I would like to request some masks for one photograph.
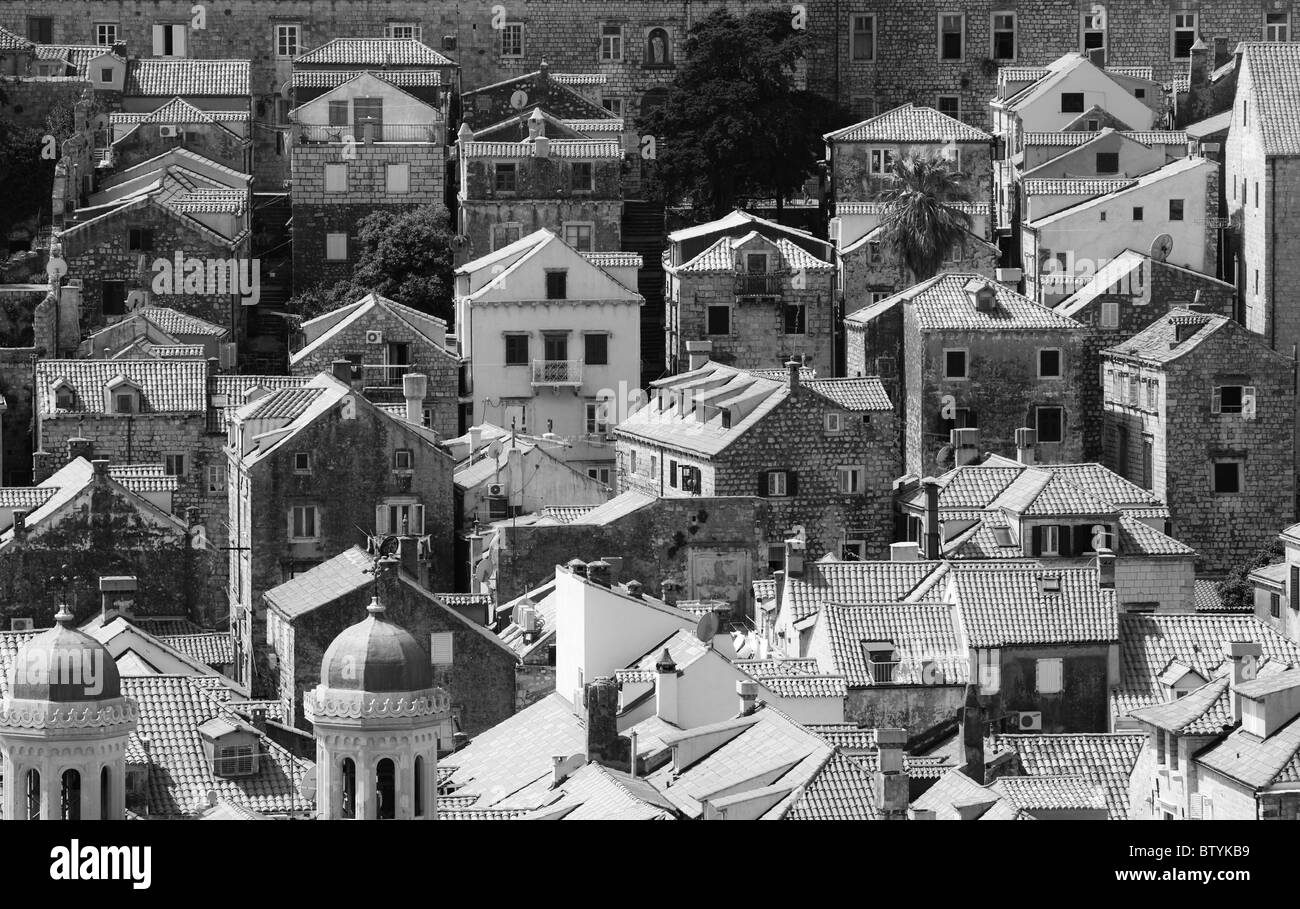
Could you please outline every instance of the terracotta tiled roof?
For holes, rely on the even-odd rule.
[[[893,406],[880,379],[875,377],[860,378],[821,379],[803,382],[804,386],[847,410],[855,412],[892,412]]]
[[[1115,590],[1098,588],[1096,569],[1090,568],[1062,568],[1048,571],[1038,566],[985,566],[956,564],[951,571],[968,646],[976,648],[994,648],[1021,645],[1113,642],[1119,638]],[[1046,578],[1058,579],[1060,592],[1044,592],[1040,586]]]
[[[568,523],[581,518],[593,510],[597,506],[591,505],[567,506],[550,505],[542,508],[542,515],[553,518],[562,523]]]
[[[134,465],[116,465],[109,463],[109,476],[135,493],[160,492],[175,492],[179,487],[179,479],[174,475],[168,475],[165,471],[165,465],[161,463]]]
[[[785,594],[794,622],[820,611],[826,604],[895,603],[903,600],[939,569],[942,563],[919,561],[915,562],[846,562],[805,564],[803,577],[787,578]]]
[[[1300,121],[1296,114],[1300,107],[1300,46],[1293,43],[1250,43],[1243,46],[1243,66],[1250,69],[1265,155],[1300,156]]]
[[[229,633],[221,632],[211,632],[199,634],[168,635],[158,638],[169,646],[203,664],[216,667],[235,663],[233,639]]]
[[[1199,613],[1216,613],[1229,611],[1218,591],[1218,580],[1196,579],[1194,586],[1194,600],[1195,610]],[[1253,604],[1247,601],[1238,606],[1234,611],[1253,613]]]
[[[454,808],[445,810],[439,807],[437,817],[438,821],[490,821],[517,820],[530,812],[525,809],[474,809]]]
[[[414,38],[336,38],[323,45],[299,55],[294,61],[295,66],[320,64],[354,66],[455,66],[451,60]]]
[[[48,487],[2,487],[0,491],[0,508],[30,510],[38,507],[53,495],[55,490]]]
[[[1094,140],[1099,134],[1095,132],[1085,131],[1065,131],[1061,132],[1027,132],[1023,134],[1023,145],[1028,146],[1078,146]],[[1176,145],[1185,146],[1188,140],[1188,134],[1184,131],[1145,131],[1119,130],[1121,135],[1146,145]]]
[[[167,333],[173,335],[191,335],[224,336],[229,333],[227,329],[177,310],[165,307],[148,307],[135,312],[138,316],[145,319]]]
[[[736,251],[756,241],[755,250],[776,250],[782,269],[793,271],[833,271],[833,264],[818,258],[784,237],[773,240],[755,231],[740,237],[724,236],[689,261],[675,268],[676,272],[737,272],[741,270],[737,263]]]
[[[1158,363],[1164,363],[1180,358],[1191,351],[1204,341],[1225,327],[1230,320],[1225,317],[1178,308],[1170,310],[1137,334],[1126,341],[1103,350],[1102,357],[1115,356],[1136,357]],[[1180,327],[1191,331],[1182,341],[1178,340],[1177,333]]]
[[[973,274],[943,274],[849,315],[847,321],[865,324],[900,302],[913,308],[922,331],[955,329],[964,330],[990,329],[999,331],[1056,329],[1069,331],[1082,329],[1082,325],[1047,308],[1003,285]],[[992,311],[979,311],[964,288],[972,279],[984,282],[995,290],[996,305]]]
[[[830,648],[829,657],[836,671],[843,674],[850,686],[863,687],[876,684],[915,685],[927,684],[922,675],[928,662],[936,664],[934,680],[950,685],[965,684],[969,673],[968,654],[962,645],[953,607],[945,603],[894,603],[874,605],[826,605],[819,620],[825,623],[825,638]],[[869,642],[890,642],[897,663],[889,682],[876,683],[865,646]]]
[[[778,695],[784,698],[844,698],[847,694],[846,679],[842,676],[815,675],[809,676],[757,676],[758,681]]]
[[[843,129],[826,134],[825,139],[837,142],[916,143],[989,142],[993,139],[989,134],[929,107],[917,106],[909,103]]]
[[[585,85],[606,84],[608,75],[601,73],[557,73],[551,72],[548,77],[561,84],[568,85]]]
[[[109,122],[114,124],[123,123],[209,123],[248,122],[252,115],[246,110],[203,110],[178,97],[172,99],[156,110],[145,112],[114,112],[109,115]]]
[[[1112,733],[1086,733],[1077,734],[1000,735],[994,739],[994,753],[1009,749],[1015,751],[1025,772],[1031,777],[1073,776],[1084,778],[1104,786],[1109,819],[1123,820],[1129,817],[1129,786],[1131,773],[1146,738],[1144,734]]]
[[[660,820],[674,818],[672,803],[644,781],[619,771],[606,768],[596,763],[589,763],[575,772],[553,791],[560,794],[558,799],[537,810],[538,816],[550,816],[562,811],[561,820]]]
[[[439,70],[418,71],[384,70],[295,70],[291,78],[292,88],[333,88],[343,84],[358,76],[366,73],[399,88],[439,86],[442,81]]]
[[[105,387],[116,377],[123,376],[141,389],[141,413],[203,413],[206,409],[206,387],[207,365],[203,361],[139,359],[134,360],[39,360],[36,369],[38,411],[42,416],[58,413],[106,413]],[[74,390],[72,406],[66,410],[56,407],[54,384],[61,379]]]
[[[132,623],[145,632],[156,637],[173,636],[188,636],[208,633],[208,631],[187,619],[181,618],[158,618],[141,616],[133,619]]]
[[[859,763],[846,755],[836,752],[826,762],[784,815],[785,820],[874,820],[878,818],[874,779]]]
[[[32,42],[3,27],[0,27],[0,50],[8,51],[30,49],[36,47]]]
[[[1119,525],[1119,552],[1130,554],[1173,556],[1195,556],[1195,550],[1160,531],[1156,530],[1136,519],[1122,514]]]
[[[1062,178],[1052,179],[1028,179],[1021,182],[1025,195],[1070,195],[1093,196],[1128,188],[1136,185],[1138,181],[1125,179],[1080,178],[1074,179]]]
[[[323,392],[320,388],[302,387],[300,388],[283,388],[272,392],[259,401],[253,411],[246,416],[250,419],[266,420],[275,419],[293,420],[303,415]]]
[[[1240,728],[1200,753],[1195,759],[1197,763],[1256,789],[1262,789],[1274,785],[1300,783],[1300,718],[1296,718],[1263,740]]]
[[[148,776],[147,796],[150,816],[195,816],[208,806],[207,793],[213,791],[233,803],[267,814],[308,812],[312,806],[299,793],[299,786],[309,763],[294,758],[287,750],[263,735],[259,740],[258,772],[248,777],[226,778],[216,776],[208,764],[198,726],[215,717],[235,717],[235,713],[206,694],[187,678],[171,676],[126,677],[122,681],[123,694],[138,701],[140,716],[136,737],[149,740],[149,756],[154,769]]]
[[[1000,777],[989,788],[1002,795],[1011,803],[1024,810],[1063,810],[1102,809],[1107,807],[1105,791],[1102,786],[1084,777],[1074,776],[1028,776],[1024,777]]]
[[[757,660],[739,660],[733,661],[735,666],[745,672],[757,678],[776,676],[792,677],[797,676],[811,676],[818,675],[820,671],[817,660],[809,658],[787,659],[774,659]]]
[[[1228,677],[1220,677],[1177,699],[1133,710],[1130,715],[1134,718],[1178,735],[1186,734],[1197,735],[1217,734],[1233,724]]]
[[[250,96],[250,62],[246,60],[219,59],[205,60],[182,58],[139,58],[128,62],[124,95],[165,96]]]
[[[375,582],[375,576],[369,572],[373,567],[372,557],[359,547],[354,547],[267,591],[264,596],[268,604],[291,620]]]
[[[955,806],[961,804],[974,804],[987,805],[985,812],[1006,801],[1001,794],[978,784],[957,767],[947,772],[912,803],[912,809],[934,811],[937,820],[960,820],[960,815]],[[1009,805],[1008,818],[1015,818],[1019,813],[1017,807]]]

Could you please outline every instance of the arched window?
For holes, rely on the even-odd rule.
[[[62,773],[61,784],[61,819],[66,820],[76,821],[81,819],[81,783],[79,771],[70,769]]]
[[[111,818],[112,809],[111,786],[111,777],[108,766],[101,768],[100,781],[100,819],[106,820]]]
[[[416,817],[421,817],[425,815],[424,804],[424,761],[422,756],[416,756],[414,764],[414,813]]]
[[[40,772],[31,768],[27,773],[26,780],[27,812],[29,820],[41,820],[41,793]]]
[[[375,785],[378,819],[395,819],[395,768],[392,760],[387,758],[379,761],[376,768],[376,776]]]
[[[356,815],[356,770],[354,761],[349,758],[345,758],[342,763],[342,816],[347,819],[354,819]]]
[[[672,66],[672,50],[671,41],[666,30],[662,28],[653,28],[648,32],[646,41],[645,64],[652,66]]]

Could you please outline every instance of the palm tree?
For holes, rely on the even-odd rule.
[[[885,241],[895,249],[901,262],[911,270],[916,281],[923,281],[937,274],[948,253],[970,228],[971,216],[953,205],[970,201],[970,196],[964,185],[963,174],[949,170],[946,160],[926,157],[900,156],[893,161],[894,185],[880,197],[886,206],[882,221]]]

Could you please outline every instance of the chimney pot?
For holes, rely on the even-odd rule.
[[[798,389],[800,382],[800,372],[803,365],[800,360],[793,358],[786,363],[789,379],[788,383],[791,390]]]
[[[630,580],[625,585],[627,594],[638,599],[642,597],[643,587],[642,583],[636,580]]]
[[[755,710],[759,687],[756,681],[748,680],[736,681],[736,689],[740,702],[740,716],[750,716]]]
[[[1098,585],[1100,589],[1114,589],[1116,584],[1116,554],[1108,548],[1100,548],[1097,553],[1098,567]]]
[[[916,542],[897,542],[890,545],[891,562],[914,562],[919,560],[919,544]]]
[[[427,393],[428,379],[426,375],[418,373],[408,373],[403,376],[403,393],[405,404],[405,417],[407,422],[413,425],[420,426],[423,422],[423,402]]]
[[[1242,683],[1255,678],[1259,659],[1262,654],[1262,645],[1257,641],[1224,641],[1223,652],[1232,662],[1229,687],[1232,713],[1234,722],[1240,722],[1242,718],[1241,697],[1237,690]]]
[[[565,564],[571,573],[579,577],[587,578],[588,572],[588,565],[580,559],[574,558]]]
[[[598,559],[587,564],[587,577],[593,583],[606,588],[610,588],[610,564],[602,559]]]
[[[14,537],[23,537],[26,533],[26,519],[29,511],[24,510],[15,510],[12,516]]]
[[[921,484],[925,492],[926,502],[926,515],[924,531],[925,555],[926,560],[938,560],[941,556],[941,534],[939,518],[939,485],[937,480],[932,477],[922,479]]]
[[[94,474],[98,477],[108,477],[109,459],[98,458],[91,462],[94,470]]]
[[[688,341],[685,345],[688,356],[688,366],[691,371],[703,368],[710,360],[713,342],[706,340],[701,341]]]
[[[666,646],[656,663],[656,679],[655,683],[656,715],[665,722],[676,725],[679,718],[678,691],[678,675],[675,663]]]
[[[1034,465],[1036,461],[1037,433],[1035,429],[1024,427],[1015,430],[1015,437],[1017,452],[1017,458],[1020,463],[1027,465]]]

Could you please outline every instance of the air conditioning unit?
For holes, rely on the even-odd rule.
[[[34,620],[31,618],[11,618],[11,631],[29,631],[34,630]]]
[[[1039,711],[1021,711],[1018,715],[1016,727],[1020,732],[1037,731],[1042,731],[1042,713]]]
[[[501,497],[505,495],[505,491],[504,484],[496,483],[488,484],[487,494],[491,497]]]
[[[159,127],[159,135],[164,138],[176,138],[181,134],[178,126],[174,125],[163,125]]]
[[[383,332],[379,330],[367,330],[365,335],[367,344],[379,345],[383,343]]]

